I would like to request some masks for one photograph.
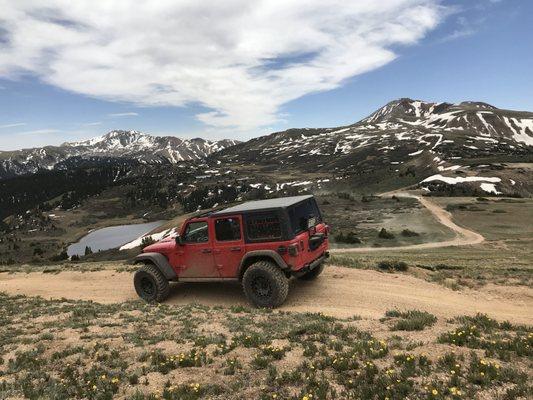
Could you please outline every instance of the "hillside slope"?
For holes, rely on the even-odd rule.
[[[292,129],[257,138],[226,149],[209,157],[225,164],[276,166],[280,169],[334,174],[335,179],[348,179],[352,186],[371,185],[379,181],[392,181],[383,186],[384,190],[418,183],[436,173],[446,177],[467,176],[490,173],[489,177],[494,177],[492,170],[503,168],[491,164],[533,161],[533,113],[499,109],[482,102],[465,102],[458,104],[432,103],[408,99],[399,99],[389,103],[362,120],[352,125],[333,128],[311,129]],[[530,179],[518,178],[518,182],[525,183],[527,187],[518,186],[511,188],[517,180],[512,178],[505,181],[498,177],[503,186],[500,191],[488,185],[483,187],[498,192],[522,191],[524,195],[530,192]],[[454,184],[458,182],[441,180],[441,184]],[[482,183],[491,184],[496,183],[490,180]],[[436,176],[433,181],[440,180]]]

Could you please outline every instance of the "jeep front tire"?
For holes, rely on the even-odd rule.
[[[282,271],[274,264],[268,261],[258,261],[250,266],[245,272],[242,281],[243,289],[247,297],[255,306],[260,307],[272,308],[280,306],[285,300],[288,294],[289,284],[288,279]]]
[[[169,282],[157,267],[152,264],[145,264],[134,274],[134,286],[137,293],[141,298],[148,302],[162,302],[169,296]]]

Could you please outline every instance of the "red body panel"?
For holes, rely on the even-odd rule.
[[[194,218],[185,222],[180,231],[180,236],[184,236],[187,224],[204,221],[208,223],[209,238],[207,242],[201,243],[193,243],[177,244],[174,238],[169,238],[144,248],[143,252],[156,252],[165,255],[178,277],[189,278],[237,278],[240,264],[246,253],[256,250],[271,250],[280,254],[291,270],[295,272],[305,267],[325,253],[329,248],[328,233],[328,226],[324,223],[320,223],[311,230],[325,235],[325,239],[317,249],[311,251],[309,247],[310,231],[306,231],[299,234],[291,240],[251,243],[245,243],[242,219],[242,215],[237,215],[230,218],[240,219],[240,240],[222,241],[217,241],[215,233],[215,220],[223,218],[228,218],[228,216],[216,218]],[[289,246],[296,246],[298,250],[296,255],[292,255],[287,250]]]

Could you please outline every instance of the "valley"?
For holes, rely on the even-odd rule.
[[[499,109],[480,102],[434,103],[398,98],[352,126],[319,129],[289,129],[240,143],[150,136],[136,131],[114,131],[89,141],[0,154],[0,397],[123,399],[143,400],[219,398],[300,399],[352,398],[489,399],[530,398],[533,392],[530,380],[533,339],[533,234],[531,222],[533,214],[533,113]],[[69,257],[68,247],[98,229],[159,222],[144,243],[172,234],[190,216],[243,201],[313,193],[331,228],[331,255],[323,275],[313,282],[291,280],[288,301],[278,310],[250,309],[239,283],[172,283],[168,301],[157,306],[141,302],[133,289],[134,257],[142,250],[142,236],[111,249]]]
[[[485,103],[465,102],[458,104],[424,102],[410,99],[400,99],[391,102],[357,123],[344,127],[317,129],[291,129],[256,138],[246,142],[187,140],[168,137],[155,137],[134,131],[113,131],[96,139],[49,148],[0,153],[4,172],[0,177],[0,228],[5,233],[0,240],[0,264],[29,263],[44,263],[64,260],[66,247],[94,229],[124,224],[178,219],[183,215],[241,201],[313,192],[320,201],[326,216],[337,233],[338,247],[392,247],[444,241],[453,238],[453,233],[438,222],[412,199],[379,199],[374,195],[404,188],[419,190],[427,196],[458,196],[530,198],[533,191],[532,167],[533,113],[498,109]],[[382,229],[394,232],[385,239],[378,236]],[[116,259],[127,255],[111,251]]]

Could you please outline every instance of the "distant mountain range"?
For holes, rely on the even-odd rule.
[[[404,98],[389,103],[362,120],[352,125],[333,128],[311,129],[292,129],[257,138],[226,149],[214,156],[219,159],[234,162],[252,161],[257,162],[265,161],[312,170],[357,172],[362,163],[375,167],[392,163],[396,164],[405,163],[421,157],[429,158],[432,164],[443,164],[464,158],[468,159],[498,155],[518,155],[531,154],[533,150],[533,113],[502,110],[488,104],[479,102],[465,102],[458,104],[424,102]]]
[[[189,139],[183,139],[171,136],[159,137],[150,135],[135,131],[116,130],[99,137],[84,141],[67,143],[57,146],[52,146],[14,151],[0,152],[0,178],[4,178],[38,172],[40,170],[47,170],[73,168],[88,163],[95,164],[108,162],[114,159],[122,159],[133,160],[139,163],[176,163],[183,161],[203,159],[213,153],[240,142],[228,139],[216,141],[205,140],[201,138]]]
[[[203,166],[224,166],[244,174],[253,166],[259,171],[267,172],[332,174],[337,179],[351,179],[350,184],[365,187],[377,182],[390,182],[374,189],[417,183],[435,173],[454,176],[477,174],[477,167],[496,162],[532,162],[533,150],[533,113],[499,109],[483,102],[463,102],[459,104],[435,103],[403,98],[389,103],[355,124],[333,128],[315,128],[291,129],[256,138],[242,143],[235,140],[210,141],[202,139],[182,139],[174,137],[156,137],[134,131],[114,131],[90,140],[27,150],[0,152],[0,178],[4,178],[33,173],[42,170],[70,170],[80,166],[95,166],[117,162],[134,164],[159,165],[164,163],[177,164],[183,161],[193,162],[201,175]],[[521,188],[529,193],[529,186]]]

